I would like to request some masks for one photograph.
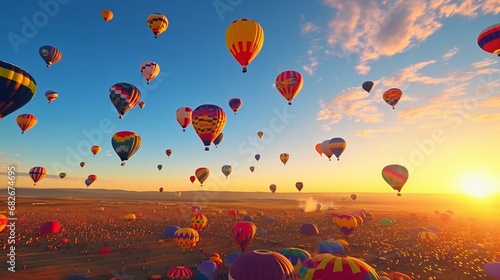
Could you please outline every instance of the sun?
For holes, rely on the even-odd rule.
[[[465,174],[461,181],[462,192],[478,198],[484,198],[492,194],[493,190],[493,183],[488,177],[483,174],[477,173],[469,173]]]

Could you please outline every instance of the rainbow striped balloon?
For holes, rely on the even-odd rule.
[[[362,260],[353,257],[345,256],[340,256],[329,254],[318,254],[305,261],[298,274],[299,279],[304,280],[329,279],[350,280],[380,280],[380,278],[374,269]]]

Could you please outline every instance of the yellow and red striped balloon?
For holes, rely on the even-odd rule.
[[[233,21],[228,27],[226,31],[226,46],[231,54],[243,68],[242,72],[244,73],[247,71],[247,67],[259,53],[262,48],[264,41],[264,31],[260,24],[253,20],[244,18]]]
[[[38,120],[36,116],[29,114],[20,114],[16,119],[16,121],[18,125],[21,129],[22,130],[22,134],[25,134],[23,133],[36,125]]]
[[[208,220],[206,216],[202,214],[193,214],[190,221],[191,225],[191,227],[196,230],[199,231],[205,228],[207,225]]]

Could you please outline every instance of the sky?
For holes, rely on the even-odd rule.
[[[0,174],[5,174],[8,166],[15,165],[17,172],[16,187],[32,187],[34,182],[26,175],[33,166],[44,166],[49,174],[37,184],[38,188],[86,188],[84,181],[91,173],[99,178],[89,187],[143,191],[163,190],[268,191],[271,184],[277,184],[277,192],[296,192],[295,182],[304,182],[304,192],[395,193],[381,177],[381,169],[390,163],[407,166],[410,176],[401,193],[478,193],[500,192],[499,154],[500,116],[500,74],[498,57],[482,50],[477,44],[477,35],[487,27],[498,23],[500,8],[496,0],[382,1],[351,0],[293,1],[216,0],[212,1],[103,1],[41,0],[30,5],[14,1],[0,9],[1,59],[25,69],[38,83],[37,93],[29,103],[0,121]],[[179,107],[195,108],[204,104],[215,104],[224,109],[227,116],[223,142],[207,151],[191,125],[183,132],[174,115]],[[249,18],[261,23],[265,36],[263,48],[244,73],[225,45],[225,32],[230,22],[242,18]],[[139,88],[145,107],[132,109],[120,120],[109,98],[109,87],[120,82],[130,83]],[[111,135],[120,130],[134,131],[142,137],[142,145],[123,167],[111,144]],[[290,106],[274,86],[275,77],[284,70],[300,71],[305,85]],[[321,156],[314,149],[316,144],[335,137],[346,139],[347,146],[339,161]],[[163,13],[169,20],[169,28],[156,39],[145,21],[151,13]],[[42,45],[52,45],[62,51],[62,60],[48,68],[37,52]],[[156,61],[160,66],[161,74],[147,86],[138,66],[144,61]],[[394,110],[382,100],[382,93],[392,87],[401,88],[403,96]],[[16,123],[17,114],[37,115],[38,124],[23,134]],[[188,180],[198,167],[209,167],[210,175],[203,187]],[[242,98],[243,105],[235,115],[227,102],[234,97]],[[43,94],[48,90],[59,92],[59,98],[49,104]],[[113,10],[114,18],[107,23],[100,17],[103,9]],[[233,167],[232,173],[227,180],[220,170],[226,163]],[[373,81],[376,85],[369,93],[360,88],[364,81]],[[102,151],[94,157],[89,150],[91,145],[101,145]],[[284,167],[279,158],[280,153],[290,153],[290,159]],[[173,149],[170,158],[165,155],[165,149]],[[68,174],[62,181],[58,176],[61,171]],[[266,133],[261,140],[257,136],[258,130]],[[262,156],[258,162],[253,156],[258,153]]]

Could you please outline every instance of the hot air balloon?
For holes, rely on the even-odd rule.
[[[162,187],[160,187],[159,190],[161,192],[163,192],[164,188]]]
[[[29,175],[32,179],[35,185],[45,177],[47,173],[47,171],[44,167],[38,166],[31,168],[29,172]]]
[[[15,111],[27,104],[34,96],[36,93],[37,86],[35,81],[31,75],[17,66],[0,60],[0,120]]]
[[[167,157],[170,157],[171,153],[172,155],[172,150],[171,149],[167,149],[166,152]]]
[[[205,182],[209,175],[209,169],[204,167],[200,167],[202,168],[198,168],[195,172],[195,175],[199,182],[201,187],[204,182]]]
[[[264,133],[261,131],[260,130],[257,134],[260,139],[264,136]]]
[[[400,99],[402,95],[402,91],[400,89],[396,88],[392,88],[384,92],[383,97],[384,101],[395,109],[395,105],[397,104]]]
[[[320,242],[318,245],[318,251],[320,254],[325,253],[340,255],[344,255],[345,250],[344,246],[340,243],[336,241],[328,240],[327,240]]]
[[[238,111],[242,104],[242,100],[239,98],[233,98],[229,100],[229,105],[230,107],[236,115],[237,110]]]
[[[220,144],[224,137],[223,133],[222,132],[214,139],[213,144],[215,145],[216,149],[219,144]]]
[[[22,131],[22,134],[25,134],[23,133],[36,125],[38,120],[36,116],[29,114],[20,114],[16,119],[16,121],[18,125]]]
[[[355,194],[353,194],[350,196],[353,201],[356,201],[357,197],[357,195]]]
[[[158,164],[157,167],[157,168],[160,172],[162,169],[162,164]]]
[[[303,187],[303,183],[301,182],[296,182],[295,187],[296,185],[297,190],[300,192],[301,191]]]
[[[160,34],[161,34],[166,31],[169,25],[169,22],[166,16],[162,14],[158,13],[154,13],[150,15],[149,15],[147,19],[147,22],[149,27],[152,31],[154,34],[156,39]]]
[[[322,150],[321,143],[319,143],[315,145],[315,149],[317,153],[318,153],[321,157],[323,153]]]
[[[205,146],[205,151],[209,151],[209,146],[214,140],[222,131],[225,125],[226,121],[226,115],[223,109],[215,105],[206,104],[198,107],[193,111],[192,116],[193,127]]]
[[[232,55],[239,63],[243,68],[242,72],[244,73],[247,71],[247,67],[258,54],[263,46],[264,40],[264,31],[258,22],[250,19],[239,19],[232,22],[228,27],[226,31],[226,44],[229,51]]]
[[[142,75],[145,79],[148,85],[150,81],[151,81],[156,77],[157,77],[160,72],[160,67],[156,62],[150,61],[145,61],[140,64],[140,70]]]
[[[277,187],[275,184],[271,184],[269,187],[269,188],[274,195],[275,191],[276,193]]]
[[[243,253],[245,250],[253,239],[256,233],[257,229],[256,225],[254,223],[247,221],[239,221],[234,224],[232,228],[232,232],[234,237],[236,241],[239,245]]]
[[[80,162],[80,166],[83,168],[86,164],[85,162]]]
[[[84,182],[87,187],[87,188],[91,185],[91,181],[89,179],[85,179],[85,181]]]
[[[199,240],[199,234],[195,229],[191,228],[181,228],[174,233],[174,240],[180,248],[185,249],[189,249],[194,246],[196,245],[196,244]]]
[[[326,155],[329,160],[330,162],[331,160],[331,156],[333,155],[333,151],[330,148],[330,140],[326,140],[321,143],[321,147],[322,153]]]
[[[254,172],[255,168],[254,166],[250,166],[249,168],[252,173]]]
[[[477,39],[477,42],[480,48],[487,52],[500,56],[500,23],[490,26],[482,31],[479,35]]]
[[[294,274],[294,268],[289,259],[277,252],[265,250],[255,250],[240,255],[231,266],[230,269],[228,279],[231,280],[248,280],[252,279],[273,280],[293,280],[298,279]]]
[[[284,248],[279,250],[278,252],[284,256],[290,261],[294,268],[294,273],[297,274],[301,267],[304,261],[311,257],[310,253],[305,250],[297,248],[289,247],[291,248]]]
[[[232,171],[232,167],[229,165],[224,165],[224,167],[223,165],[221,169],[222,173],[226,176],[226,180],[227,179],[229,175],[230,175]]]
[[[98,154],[101,150],[101,147],[97,145],[93,145],[90,150],[91,150],[91,151],[94,155],[94,156]]]
[[[122,161],[122,166],[125,165],[125,161],[126,161],[135,154],[140,147],[142,143],[142,139],[137,133],[129,131],[121,131],[114,134],[111,141],[113,147],[115,151]]]
[[[49,90],[45,92],[45,96],[48,101],[48,103],[50,103],[56,99],[58,98],[58,93],[52,90]]]
[[[195,179],[196,181],[196,176],[190,176],[190,178],[189,178],[192,183],[194,183]]]
[[[198,213],[191,216],[190,223],[192,228],[198,231],[202,230],[203,229],[207,226],[208,220],[206,216]]]
[[[168,278],[173,279],[190,279],[192,275],[192,271],[187,267],[183,266],[176,266],[168,271],[166,275],[167,275]]]
[[[371,81],[367,81],[362,84],[362,88],[367,92],[369,93],[373,87],[374,85],[375,84]]]
[[[280,159],[285,166],[288,161],[289,159],[289,154],[287,153],[284,153],[280,154]]]
[[[59,232],[61,228],[61,224],[57,221],[50,221],[43,223],[38,230],[39,233],[42,234],[58,233]]]
[[[500,279],[500,262],[489,262],[484,265],[484,271],[486,275],[486,276],[490,277],[494,279]]]
[[[333,154],[334,155],[338,158],[337,159],[338,161],[341,154],[342,154],[346,147],[346,142],[344,139],[340,138],[332,138],[329,142],[329,148]]]
[[[299,233],[302,235],[309,236],[315,236],[319,235],[319,230],[316,225],[309,223],[303,223],[299,229]]]
[[[124,114],[136,106],[139,101],[141,97],[140,91],[134,85],[126,83],[117,83],[111,87],[109,91],[110,93],[110,99],[113,104],[117,110],[119,114],[119,118],[122,119]]]
[[[209,260],[201,262],[197,268],[196,273],[196,275],[198,279],[211,280],[217,280],[219,275],[219,271],[218,266],[215,262],[215,257],[212,261],[212,256]]]
[[[59,176],[61,180],[67,176],[66,173],[61,172],[59,175]]]
[[[393,189],[398,191],[398,196],[402,196],[401,195],[400,193],[402,188],[406,182],[409,176],[408,171],[405,167],[400,165],[394,164],[387,166],[383,168],[382,172],[382,176],[383,178]]]
[[[192,109],[187,107],[180,107],[176,112],[176,119],[183,129],[184,132],[185,130],[185,128],[191,123],[192,119]]]
[[[138,104],[141,109],[145,107],[145,102],[141,102],[143,101],[139,102]]]
[[[358,225],[357,220],[354,216],[347,214],[341,214],[336,217],[333,218],[333,222],[337,225],[346,238],[346,240],[351,236],[354,234],[354,230],[356,229]]]
[[[86,178],[92,183],[96,181],[97,180],[97,176],[93,174],[90,175]]]
[[[305,261],[298,274],[299,279],[309,280],[318,279],[367,280],[380,280],[380,278],[374,269],[362,260],[348,256],[341,256],[329,254],[318,254]]]
[[[288,70],[283,72],[278,75],[275,81],[275,86],[284,98],[289,101],[288,104],[292,106],[292,101],[295,96],[299,93],[303,85],[303,80],[302,75],[298,72],[292,70]]]
[[[418,239],[427,242],[434,242],[438,240],[438,236],[434,233],[429,231],[421,231],[423,232],[418,233]]]
[[[113,15],[112,11],[108,10],[102,10],[101,13],[101,15],[104,21],[107,22],[113,19]]]
[[[62,56],[61,52],[56,48],[51,46],[43,46],[39,48],[39,53],[42,58],[46,63],[48,68],[49,67],[53,64],[58,62],[61,60]]]

